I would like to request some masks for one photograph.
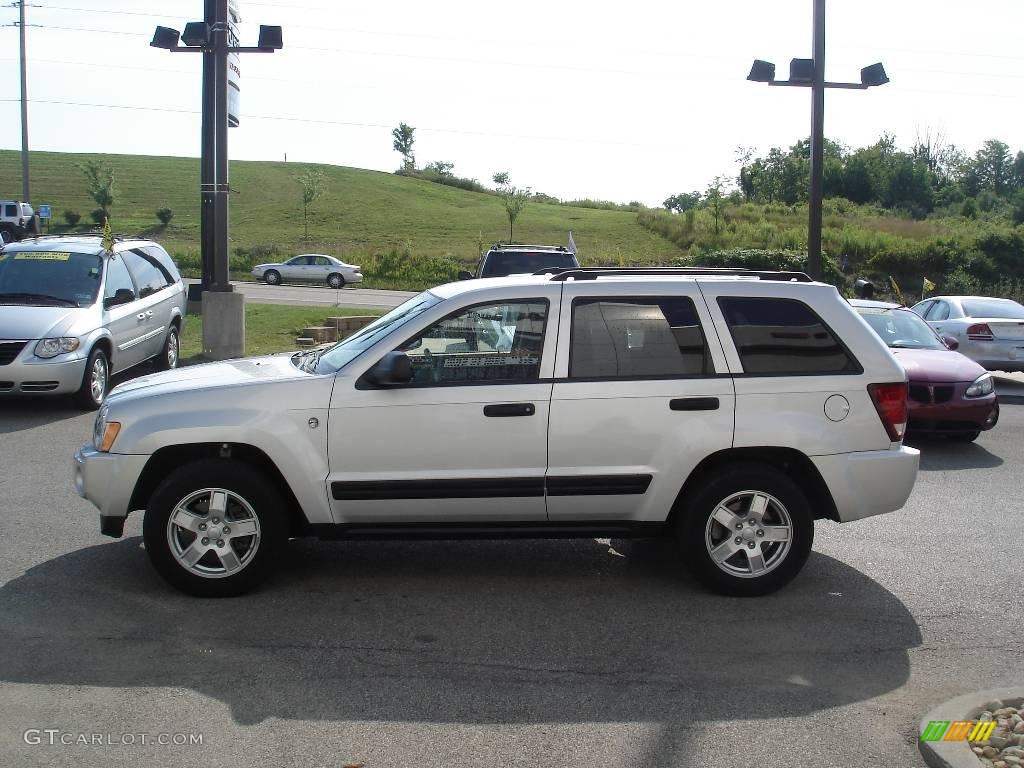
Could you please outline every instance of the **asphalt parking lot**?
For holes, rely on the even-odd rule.
[[[729,599],[705,593],[679,566],[670,547],[658,542],[549,541],[401,543],[292,542],[284,569],[264,590],[241,599],[200,601],[173,592],[151,570],[141,545],[139,516],[130,518],[122,540],[100,537],[95,510],[72,490],[70,459],[75,448],[89,438],[92,418],[54,400],[0,402],[0,729],[0,765],[9,766],[406,766],[884,766],[923,766],[916,747],[918,718],[939,702],[969,691],[1024,683],[1024,515],[1020,499],[1024,462],[1024,398],[1012,397],[997,428],[970,445],[911,440],[922,452],[921,474],[908,506],[901,512],[842,526],[819,522],[811,561],[791,587],[764,599]],[[27,744],[27,729],[102,736],[109,744]],[[141,745],[140,734],[202,734],[202,745]]]

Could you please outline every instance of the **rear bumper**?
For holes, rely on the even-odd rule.
[[[958,351],[970,358],[986,369],[998,371],[1017,372],[1024,371],[1024,339],[1000,339],[991,341],[981,341],[969,340],[961,341]]]
[[[915,449],[903,446],[898,449],[867,452],[860,452],[810,457],[832,494],[840,522],[847,522],[898,510],[905,504],[913,488],[917,475],[920,453]]]

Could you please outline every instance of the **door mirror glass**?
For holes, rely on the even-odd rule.
[[[458,272],[458,280],[462,281],[463,280],[469,280],[474,279],[473,274],[466,270],[462,270]]]
[[[410,358],[402,351],[390,351],[384,357],[364,374],[364,378],[373,385],[380,387],[394,387],[407,384],[413,380],[413,372]]]
[[[113,297],[108,297],[104,299],[104,308],[108,309],[115,306],[129,303],[135,300],[135,294],[131,289],[123,288],[118,288]]]
[[[958,349],[959,343],[957,339],[949,335],[942,335],[941,337],[947,348],[954,351]]]

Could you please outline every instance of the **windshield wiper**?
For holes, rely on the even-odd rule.
[[[47,294],[24,292],[2,292],[0,295],[0,301],[7,299],[20,299],[30,301],[50,301],[60,303],[66,306],[79,307],[78,302],[68,299]]]

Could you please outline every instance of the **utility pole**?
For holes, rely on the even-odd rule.
[[[213,255],[215,251],[215,239],[216,137],[215,118],[217,90],[215,57],[212,46],[205,46],[202,55],[202,73],[201,160],[201,205],[200,212],[201,292],[209,291],[213,282]],[[211,25],[216,17],[216,0],[204,0],[204,20]]]
[[[808,271],[816,280],[822,277],[822,236],[824,117],[825,79],[825,0],[814,0],[813,13],[813,78],[811,86],[812,98],[811,140],[810,151],[809,218],[808,231]]]
[[[27,78],[26,63],[26,33],[25,0],[19,0],[20,59],[21,122],[22,142],[22,200],[30,203],[29,149],[28,144]]]

